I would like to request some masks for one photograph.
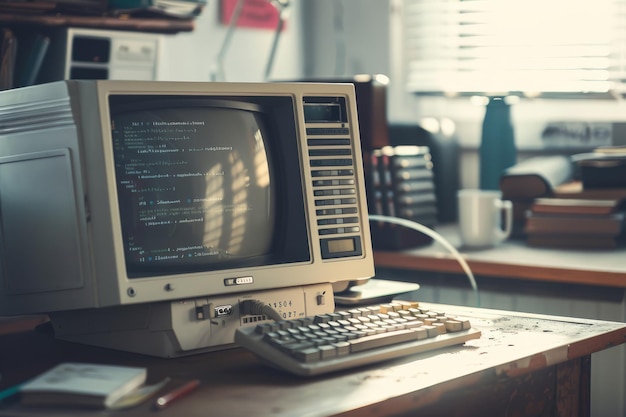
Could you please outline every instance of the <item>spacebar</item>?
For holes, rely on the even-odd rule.
[[[417,340],[417,333],[411,330],[398,330],[395,331],[366,336],[356,339],[350,341],[352,353],[360,352],[364,351],[410,341]]]

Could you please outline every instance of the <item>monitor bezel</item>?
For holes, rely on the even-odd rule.
[[[312,260],[293,264],[258,266],[247,268],[236,268],[210,272],[157,276],[140,280],[131,280],[126,274],[113,162],[112,140],[108,123],[99,124],[98,120],[109,121],[108,96],[122,94],[167,96],[172,95],[256,96],[263,97],[288,96],[293,99],[293,113],[296,120],[296,137],[300,162],[303,167],[309,166],[309,158],[302,145],[306,140],[302,102],[304,96],[341,96],[345,98],[349,110],[348,121],[344,124],[350,126],[353,138],[358,138],[358,125],[353,85],[297,83],[258,83],[132,82],[107,80],[91,82],[82,86],[78,94],[83,96],[95,93],[97,97],[97,111],[86,117],[81,128],[87,130],[84,134],[92,136],[86,127],[90,120],[99,126],[100,143],[88,144],[84,151],[99,154],[99,162],[92,167],[85,167],[88,188],[107,191],[94,193],[89,191],[93,233],[100,235],[101,242],[91,242],[94,274],[109,274],[118,278],[112,284],[110,280],[96,279],[98,289],[97,306],[119,305],[198,297],[208,294],[223,294],[312,284],[323,282],[354,282],[368,279],[374,275],[373,259],[364,190],[357,195],[362,214],[359,225],[362,231],[363,250],[361,255],[349,258],[322,259],[318,233],[314,232],[308,237]],[[305,203],[306,228],[311,231],[313,192],[306,184],[312,181],[310,171],[304,170],[302,174],[302,199]],[[352,143],[355,158],[354,165],[359,180],[364,181],[360,144],[357,139]],[[100,179],[102,171],[107,174]]]

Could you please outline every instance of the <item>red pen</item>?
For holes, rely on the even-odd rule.
[[[191,392],[195,389],[200,385],[200,379],[194,379],[189,381],[169,392],[163,395],[158,397],[155,402],[155,406],[160,409],[164,408],[168,406],[173,402],[183,397]]]

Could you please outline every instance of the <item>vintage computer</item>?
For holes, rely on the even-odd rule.
[[[298,83],[223,83],[86,80],[64,80],[0,93],[0,315],[49,314],[56,338],[165,357],[186,355],[232,346],[235,329],[267,319],[257,304],[268,305],[287,319],[334,311],[333,293],[368,280],[374,273],[354,89],[352,84]]]

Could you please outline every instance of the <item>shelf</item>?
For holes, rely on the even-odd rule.
[[[459,250],[474,274],[492,277],[521,279],[563,283],[626,288],[626,264],[624,260],[626,253],[625,247],[611,250],[575,250],[536,248],[528,246],[521,240],[510,239],[495,247],[482,250]],[[435,243],[428,246],[396,252],[388,251],[375,251],[375,263],[377,267],[398,268],[419,271],[429,271],[464,274],[455,258],[439,244]],[[456,225],[444,225],[435,229],[456,248],[461,247]]]
[[[193,19],[157,18],[139,18],[124,16],[117,17],[99,16],[88,16],[57,14],[34,14],[0,13],[0,25],[2,25],[14,27],[18,25],[33,25],[55,27],[73,27],[92,28],[114,30],[123,30],[171,34],[181,32],[188,32],[193,31],[195,22]]]

